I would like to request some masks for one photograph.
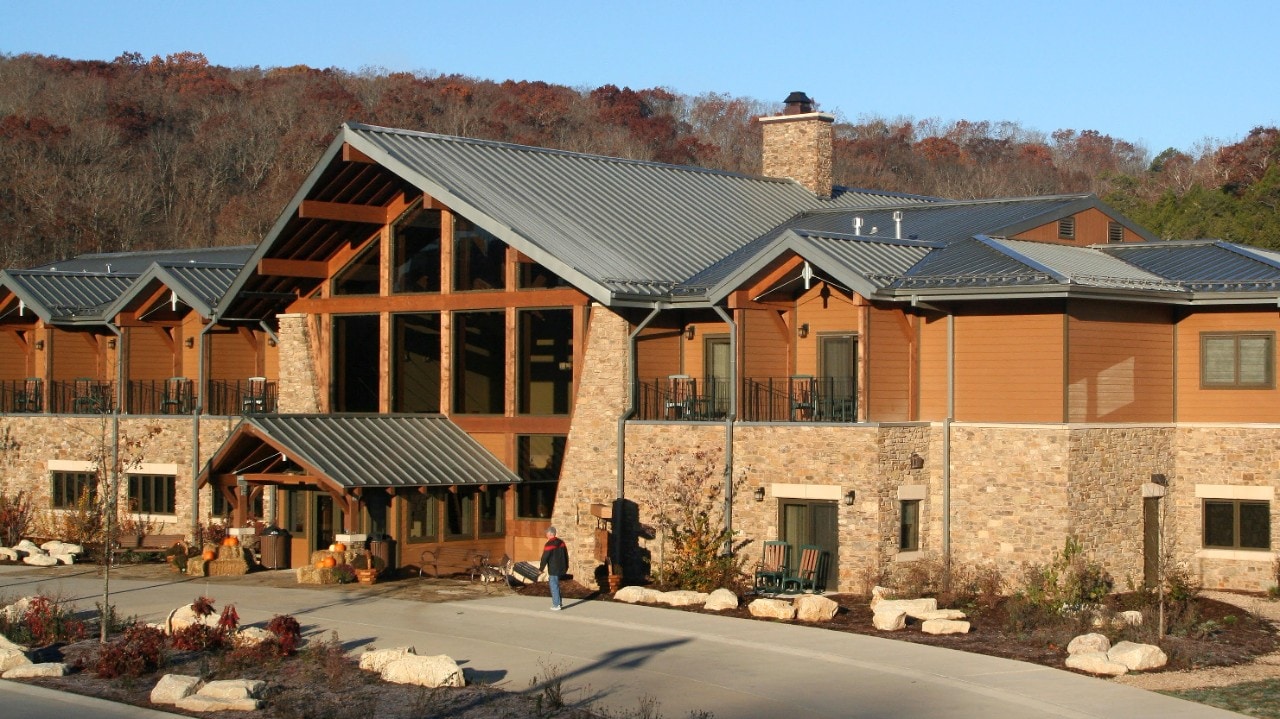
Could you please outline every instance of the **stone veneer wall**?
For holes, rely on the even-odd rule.
[[[42,512],[51,511],[50,460],[91,462],[106,453],[106,461],[110,462],[111,418],[28,416],[7,416],[3,422],[11,442],[0,455],[0,491],[11,493],[25,489]],[[188,533],[191,527],[192,427],[190,419],[122,416],[120,420],[121,448],[120,458],[122,463],[134,460],[149,464],[174,464],[176,471],[175,489],[176,511],[175,515],[153,515],[157,533]],[[200,423],[201,464],[207,461],[229,435],[239,417],[203,418]],[[211,499],[210,488],[204,487],[200,497],[201,521],[207,522]],[[122,475],[119,490],[119,507],[126,506],[127,484]]]
[[[835,117],[824,113],[807,113],[798,115],[768,117],[760,119],[763,134],[762,161],[762,174],[771,177],[791,177],[819,197],[830,198],[832,191],[833,173],[832,126]]]
[[[1166,534],[1174,545],[1175,555],[1205,587],[1257,591],[1277,585],[1277,562],[1280,555],[1280,448],[1280,425],[1178,425],[1175,431],[1174,454],[1177,469],[1169,477],[1169,495],[1174,503],[1172,529]],[[1271,499],[1271,551],[1248,551],[1229,552],[1202,549],[1202,502],[1196,495],[1196,484],[1271,488],[1275,496]]]
[[[278,391],[278,411],[282,413],[315,413],[319,411],[319,391],[316,376],[316,362],[308,323],[310,315],[296,313],[278,314],[278,356],[279,368]]]

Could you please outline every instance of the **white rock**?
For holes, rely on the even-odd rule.
[[[748,606],[751,615],[757,617],[791,620],[795,619],[796,609],[789,601],[777,599],[759,598],[752,601]]]
[[[651,604],[657,602],[659,593],[655,590],[644,587],[636,586],[628,586],[620,589],[614,595],[614,600],[629,603],[636,603]]]
[[[871,591],[870,606],[874,611],[879,602],[885,599],[885,595],[889,594],[889,590],[887,588],[880,586],[874,586]]]
[[[1107,653],[1107,657],[1112,661],[1124,665],[1129,671],[1141,671],[1163,667],[1168,661],[1167,655],[1158,647],[1153,645],[1122,641],[1111,648]]]
[[[8,605],[3,610],[3,616],[8,622],[12,623],[21,621],[29,607],[33,597],[23,597]]]
[[[276,636],[275,634],[263,628],[250,626],[239,629],[232,638],[232,643],[236,646],[255,646],[275,640]]]
[[[0,634],[0,650],[15,650],[25,652],[26,648],[25,646],[15,643],[2,634]]]
[[[73,565],[75,562],[75,555],[70,553],[50,554],[50,556],[57,562],[66,565]]]
[[[0,672],[6,672],[14,668],[33,664],[22,649],[5,648],[0,650]]]
[[[873,611],[901,611],[913,618],[919,618],[925,613],[937,611],[937,600],[933,598],[921,598],[917,599],[891,600],[883,600],[873,605]]]
[[[704,605],[705,609],[713,611],[720,611],[730,609],[736,609],[739,605],[739,599],[735,593],[725,588],[721,588],[715,590],[709,594]]]
[[[171,634],[193,624],[203,623],[211,627],[217,627],[220,614],[216,611],[202,617],[196,614],[191,603],[177,608],[171,612],[165,624],[167,633]]]
[[[15,667],[4,671],[0,678],[11,679],[64,676],[69,672],[66,663],[41,663],[39,664],[28,664]]]
[[[65,554],[80,554],[84,551],[82,545],[53,540],[40,545],[41,550],[52,555]]]
[[[45,554],[44,550],[26,538],[13,547],[14,548],[29,555],[36,554]]]
[[[49,566],[53,566],[57,564],[58,560],[46,554],[33,554],[23,558],[23,562],[28,565],[45,567]]]
[[[803,595],[796,598],[794,602],[797,619],[808,622],[820,622],[833,620],[840,606],[831,599],[817,595]]]
[[[263,708],[260,700],[250,698],[233,700],[210,697],[194,694],[178,700],[175,704],[177,708],[194,712],[236,711],[255,711]]]
[[[1144,617],[1141,611],[1131,610],[1121,612],[1117,615],[1119,620],[1123,621],[1123,623],[1129,626],[1142,626]]]
[[[0,558],[1,558],[16,562],[19,558],[17,550],[9,547],[0,547]]]
[[[938,619],[951,620],[962,620],[966,619],[966,615],[963,611],[954,609],[941,609],[929,612],[922,612],[914,617],[920,620],[925,621]]]
[[[872,624],[877,630],[886,631],[896,631],[905,628],[906,613],[899,611],[878,611],[873,614]]]
[[[964,634],[969,632],[970,628],[970,623],[966,621],[951,620],[945,619],[934,619],[921,622],[921,631],[928,634],[940,635],[949,634]]]
[[[1080,653],[1093,652],[1097,652],[1106,653],[1111,647],[1110,640],[1104,635],[1097,633],[1090,633],[1077,636],[1070,641],[1067,647],[1068,654],[1072,655]]]
[[[458,687],[466,686],[462,671],[453,659],[446,655],[435,656],[408,656],[390,663],[381,672],[382,679],[387,682],[433,687],[447,686]]]
[[[175,704],[181,699],[196,693],[205,683],[197,676],[167,674],[160,679],[152,690],[150,696],[150,702],[157,704]]]
[[[1128,669],[1125,665],[1110,660],[1105,652],[1081,652],[1067,657],[1065,665],[1069,668],[1098,675],[1120,676],[1127,673]]]
[[[687,590],[676,590],[674,591],[658,593],[657,602],[671,606],[696,606],[705,604],[709,594]]]
[[[265,680],[236,679],[234,680],[218,680],[207,683],[196,692],[199,697],[227,700],[236,700],[259,697],[266,686]]]
[[[359,669],[381,673],[386,665],[394,661],[411,656],[416,656],[416,651],[414,647],[401,647],[383,650],[370,650],[363,653],[359,659]]]

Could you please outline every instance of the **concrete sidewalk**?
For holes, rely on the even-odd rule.
[[[243,624],[262,623],[277,614],[293,614],[311,637],[335,632],[351,650],[413,646],[422,654],[448,654],[461,664],[470,682],[485,682],[519,693],[552,675],[559,676],[569,703],[590,703],[617,712],[635,712],[645,696],[657,700],[660,713],[673,718],[704,710],[721,719],[803,715],[807,717],[1099,717],[1152,718],[1235,717],[1239,715],[1101,680],[1031,664],[886,639],[806,627],[607,602],[567,601],[563,612],[549,612],[547,599],[508,595],[467,601],[428,603],[379,598],[376,587],[350,591],[242,586],[226,578],[168,581],[112,580],[111,601],[121,613],[152,621],[162,620],[172,608],[206,594],[219,608],[234,603]],[[59,596],[83,608],[101,600],[101,579],[91,572],[43,580],[29,572],[0,566],[0,597],[42,592]]]

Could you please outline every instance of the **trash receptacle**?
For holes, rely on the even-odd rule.
[[[374,567],[378,570],[380,574],[385,573],[395,568],[394,563],[394,540],[386,537],[376,539],[370,538],[368,546],[374,562]]]
[[[269,527],[263,531],[259,537],[260,555],[260,561],[263,567],[269,569],[286,569],[290,567],[290,537],[287,532],[279,528]]]

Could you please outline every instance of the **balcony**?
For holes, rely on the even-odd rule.
[[[796,375],[782,378],[747,378],[742,380],[739,388],[737,420],[752,422],[831,422],[852,423],[858,421],[856,386],[852,378],[820,377]],[[727,416],[729,407],[729,381],[720,379],[699,379],[679,374],[665,378],[638,381],[636,390],[637,406],[636,419],[678,421],[721,421]]]
[[[114,411],[116,398],[114,382],[85,378],[45,382],[37,377],[23,380],[0,380],[0,413],[105,414]],[[187,378],[176,377],[162,380],[128,380],[121,410],[124,414],[143,415],[182,415],[191,413],[195,405],[194,382]],[[261,377],[239,380],[212,380],[207,383],[205,414],[230,416],[276,412],[278,383]]]

